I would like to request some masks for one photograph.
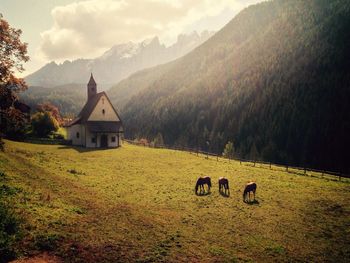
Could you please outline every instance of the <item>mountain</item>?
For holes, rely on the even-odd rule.
[[[168,62],[184,55],[208,39],[214,32],[203,31],[200,35],[196,32],[186,35],[179,35],[176,43],[168,47],[160,43],[158,37],[146,40],[140,43],[136,43],[130,42],[122,44],[116,45],[99,57],[94,59],[80,59],[72,61],[66,61],[60,65],[53,62],[49,63],[37,71],[25,78],[26,82],[31,86],[53,87],[70,83],[86,83],[88,75],[93,72],[98,81],[100,87],[104,90],[117,83],[122,79],[139,70]]]
[[[203,44],[185,56],[175,61],[139,72],[122,81],[107,92],[115,103],[121,103],[121,112],[127,138],[146,137],[152,140],[160,132],[167,144],[178,144],[221,152],[228,141],[233,141],[237,155],[242,158],[258,158],[263,160],[301,166],[308,166],[345,172],[349,172],[350,126],[350,29],[350,2],[339,0],[330,1],[320,0],[274,0],[251,6],[241,12],[221,30]]]

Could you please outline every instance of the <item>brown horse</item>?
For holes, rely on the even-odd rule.
[[[254,196],[254,201],[255,199],[255,195],[257,187],[257,186],[255,182],[252,182],[248,183],[245,187],[243,194],[243,201],[246,202],[247,202],[247,194],[248,196],[248,202],[252,201],[250,199],[250,193],[252,192]]]
[[[229,191],[229,183],[227,178],[221,177],[220,177],[218,182],[219,184],[219,191],[220,193],[223,192],[226,194],[226,191],[230,192]]]
[[[195,187],[195,191],[196,195],[198,192],[198,188],[200,189],[200,193],[204,193],[205,192],[204,185],[207,184],[208,188],[208,194],[210,191],[211,185],[211,181],[210,177],[201,177],[199,178],[198,179]]]

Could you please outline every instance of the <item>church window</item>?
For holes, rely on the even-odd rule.
[[[111,139],[112,142],[115,142],[116,141],[116,137],[114,136],[112,136]]]
[[[103,116],[105,113],[105,109],[102,110]]]
[[[96,137],[92,137],[91,139],[91,143],[96,143]]]
[[[102,98],[102,104],[104,104],[104,98]]]
[[[76,138],[79,138],[80,137],[80,133],[78,131],[76,134]]]

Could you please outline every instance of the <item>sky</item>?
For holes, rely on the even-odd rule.
[[[0,0],[0,12],[10,25],[23,31],[21,39],[28,44],[28,54],[31,60],[24,65],[26,71],[18,75],[23,77],[37,70],[50,61],[62,62],[66,60],[72,60],[80,58],[93,58],[99,56],[114,45],[131,41],[137,42],[157,35],[162,43],[169,45],[175,42],[179,34],[188,33],[195,31],[200,32],[204,30],[218,31],[240,11],[250,5],[262,0],[83,0]]]

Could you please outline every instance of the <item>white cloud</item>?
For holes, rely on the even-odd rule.
[[[230,9],[236,13],[248,4],[258,0],[243,1],[245,0],[90,0],[73,3],[65,6],[55,7],[52,11],[52,15],[54,22],[53,26],[48,30],[41,33],[42,40],[39,50],[47,59],[53,60],[74,59],[80,57],[95,57],[115,44],[130,41],[138,41],[156,35],[165,41],[170,41],[187,28],[199,21],[203,22],[203,18],[208,17],[215,17],[225,10]]]

